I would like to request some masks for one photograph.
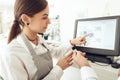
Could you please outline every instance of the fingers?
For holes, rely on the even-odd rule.
[[[118,76],[120,76],[120,70],[119,68]]]
[[[75,60],[76,58],[76,60],[85,56],[85,53],[80,51],[75,50],[70,52],[64,57],[64,59],[63,63],[67,65],[67,66],[71,66],[73,64],[73,60]]]
[[[85,58],[86,54],[87,53],[79,51],[75,50],[73,52],[73,56],[84,56]]]
[[[87,34],[85,35],[82,37],[81,37],[79,41],[80,41],[80,44],[83,44],[85,47],[86,41],[86,37],[89,35]]]
[[[89,36],[89,34],[87,34],[82,37],[83,38],[85,38]]]
[[[70,65],[74,64],[72,63],[73,57],[72,59],[73,51],[71,51],[65,56],[65,60],[68,62],[65,62],[69,65]]]
[[[90,35],[88,34],[87,34],[83,36],[82,35],[81,40],[86,40],[84,39]]]
[[[69,64],[70,67],[73,63],[73,62],[72,60]]]
[[[86,56],[86,53],[84,52],[81,54],[84,56]]]
[[[86,44],[86,40],[83,41],[80,41],[79,45],[82,45],[82,43],[84,47]]]
[[[76,51],[73,51],[72,59],[73,57],[73,60],[76,56]]]
[[[68,58],[72,56],[73,55],[73,51],[72,51],[68,52],[68,54],[64,57]]]
[[[62,58],[58,61],[57,65],[61,67],[63,70],[67,68],[73,64],[72,62],[72,58],[70,57],[66,57],[68,58],[64,57]]]
[[[64,61],[66,64],[66,65],[70,66],[74,63],[72,62],[73,60],[72,55],[70,56],[64,59],[66,60]]]
[[[82,56],[83,52],[77,51],[76,54],[76,56],[82,57],[83,55]]]

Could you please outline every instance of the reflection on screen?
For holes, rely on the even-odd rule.
[[[89,35],[86,39],[87,43],[86,43],[85,47],[97,48],[104,49],[114,50],[115,38],[116,24],[116,19],[110,19],[106,20],[98,20],[84,21],[79,21],[77,27],[77,35],[76,35],[77,37],[82,36],[86,34],[90,34]]]

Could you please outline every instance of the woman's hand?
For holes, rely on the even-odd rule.
[[[61,67],[62,69],[63,70],[64,70],[70,66],[72,65],[72,56],[73,52],[70,52],[69,54],[60,59],[57,63],[57,65]]]
[[[76,51],[73,51],[73,57],[72,55],[73,60],[77,65],[78,63],[78,65],[80,68],[85,66],[89,66],[90,68],[90,66],[87,59],[83,56],[85,56],[85,53],[78,51],[74,50]]]
[[[70,40],[71,45],[79,45],[84,44],[85,46],[86,42],[86,38],[88,35],[89,34],[85,35],[82,37],[78,37],[74,39]]]
[[[118,77],[120,77],[120,68],[118,72]]]

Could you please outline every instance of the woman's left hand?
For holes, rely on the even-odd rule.
[[[71,45],[79,45],[84,44],[85,46],[86,42],[86,38],[88,35],[89,34],[85,35],[82,37],[78,37],[74,39],[70,40]]]

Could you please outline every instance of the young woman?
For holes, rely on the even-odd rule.
[[[50,20],[48,17],[49,13],[49,9],[48,4],[46,0],[16,0],[14,8],[14,19],[15,19],[11,28],[11,29],[8,41],[8,46],[6,50],[6,54],[5,59],[7,74],[8,79],[6,80],[60,80],[64,70],[69,67],[72,63],[72,52],[69,52],[69,55],[63,57],[57,62],[56,66],[53,67],[53,63],[51,55],[56,56],[60,56],[66,53],[70,50],[72,49],[72,45],[85,43],[85,41],[84,37],[82,38],[77,38],[69,41],[71,42],[67,44],[69,45],[60,46],[59,48],[55,48],[51,47],[45,43],[41,36],[37,33],[41,33],[43,34],[46,30],[49,23],[50,25]]]

